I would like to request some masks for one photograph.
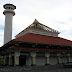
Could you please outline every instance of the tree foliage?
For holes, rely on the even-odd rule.
[[[4,60],[2,55],[1,57],[0,55],[0,65],[2,65]]]

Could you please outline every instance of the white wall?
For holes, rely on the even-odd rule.
[[[4,37],[4,44],[8,42],[12,39],[12,22],[13,14],[11,13],[6,13],[5,18],[5,24]]]
[[[32,62],[31,56],[26,56],[26,65],[31,66]]]
[[[37,57],[36,58],[36,65],[45,65],[47,63],[45,62],[46,60],[44,56],[39,56]]]
[[[50,65],[54,65],[57,64],[57,57],[53,56],[55,57],[51,56],[50,59]]]
[[[62,57],[61,59],[61,63],[67,63],[67,57]]]

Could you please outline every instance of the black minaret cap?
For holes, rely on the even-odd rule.
[[[16,9],[16,6],[12,4],[6,4],[2,6],[6,9],[9,7],[13,9],[13,10]]]

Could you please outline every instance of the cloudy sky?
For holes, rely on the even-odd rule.
[[[13,18],[13,29],[12,38],[15,38],[13,37],[28,26],[36,19],[41,23],[46,25],[60,32],[61,32],[59,36],[60,37],[67,39],[72,40],[72,0],[0,0],[0,46],[4,45],[3,44],[4,30],[5,15],[4,17],[3,13],[4,9],[3,10],[3,5],[7,3],[11,3],[15,5],[16,5],[16,9],[15,12],[16,14]]]

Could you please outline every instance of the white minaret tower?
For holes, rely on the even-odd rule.
[[[4,10],[3,14],[5,15],[5,23],[4,36],[4,44],[5,44],[11,40],[12,40],[12,21],[13,17],[15,14],[16,13],[12,10],[17,9],[15,8],[17,7],[12,4],[6,4],[3,6],[5,10]]]

